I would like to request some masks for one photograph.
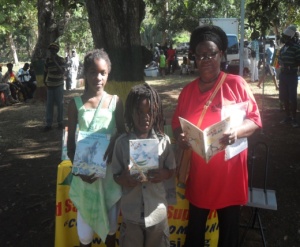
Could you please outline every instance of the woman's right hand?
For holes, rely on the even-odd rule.
[[[184,133],[180,133],[177,138],[177,145],[182,149],[188,149],[190,148],[190,144],[187,139]]]

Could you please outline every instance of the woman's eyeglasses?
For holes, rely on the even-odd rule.
[[[216,57],[216,55],[220,52],[218,51],[209,53],[201,54],[196,54],[195,56],[196,60],[200,60],[201,61],[205,59],[208,60],[210,60]]]

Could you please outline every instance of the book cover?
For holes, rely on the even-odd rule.
[[[212,125],[208,127],[203,131],[193,124],[187,120],[183,118],[179,117],[181,127],[189,142],[194,152],[195,152],[200,156],[207,162],[215,155],[225,149],[225,146],[219,143],[220,140],[225,132],[229,131],[230,127],[230,117],[228,117],[223,120]]]
[[[110,140],[110,135],[94,132],[79,131],[76,146],[76,148],[72,171],[75,174],[90,175],[94,174],[95,178],[96,177],[104,178],[106,174],[106,162],[103,158],[105,152],[109,144]]]
[[[147,174],[148,170],[152,169],[156,169],[159,167],[158,154],[158,147],[159,141],[156,139],[137,139],[133,140],[129,140],[130,156],[130,165],[129,163],[130,174],[134,175],[138,174],[140,180],[143,182],[147,181]]]

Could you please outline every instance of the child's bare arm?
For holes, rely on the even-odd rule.
[[[68,139],[67,144],[68,156],[70,159],[73,164],[76,146],[75,133],[76,131],[78,114],[76,106],[74,100],[71,100],[68,107]]]

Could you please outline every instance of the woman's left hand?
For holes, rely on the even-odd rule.
[[[224,133],[224,135],[222,139],[221,137],[220,143],[224,145],[224,146],[231,145],[235,143],[237,139],[237,133],[236,129],[232,129],[232,128],[228,131],[230,132]]]

